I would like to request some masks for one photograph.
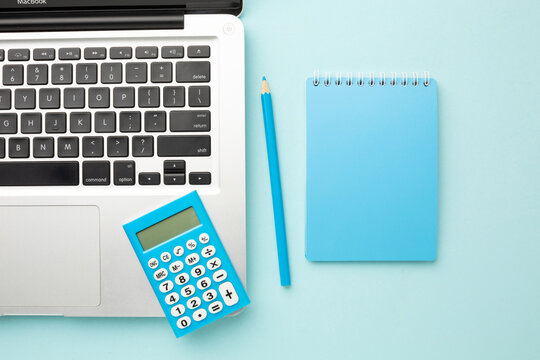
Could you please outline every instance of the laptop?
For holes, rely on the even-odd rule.
[[[197,189],[242,281],[246,282],[244,51],[243,25],[237,17],[242,9],[242,0],[8,0],[0,3],[0,315],[118,316],[164,316],[121,225]]]

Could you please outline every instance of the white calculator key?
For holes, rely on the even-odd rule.
[[[239,301],[239,298],[231,282],[226,282],[222,284],[218,288],[221,295],[224,300],[226,305],[231,306],[235,304]]]
[[[213,280],[216,282],[220,282],[226,279],[227,275],[226,271],[222,269],[217,271],[213,274]]]
[[[204,320],[207,316],[207,313],[205,309],[198,309],[200,310],[196,310],[193,314],[193,319],[196,321],[200,321]]]
[[[194,253],[187,256],[186,255],[185,262],[186,264],[192,266],[196,264],[199,260],[199,255],[195,253]]]
[[[157,259],[155,258],[151,258],[148,262],[148,266],[152,269],[154,269],[158,267],[159,263]]]
[[[183,261],[177,261],[173,262],[169,267],[170,272],[172,273],[176,273],[182,270],[184,266],[182,262]]]
[[[187,316],[185,316],[181,318],[177,321],[177,326],[181,329],[183,329],[187,327],[191,324],[191,319]]]
[[[168,273],[166,269],[162,268],[160,269],[159,269],[154,272],[154,276],[155,280],[161,280],[167,277]]]
[[[208,234],[204,233],[202,233],[201,235],[200,233],[199,240],[202,244],[207,244],[210,239]]]
[[[182,296],[187,298],[188,297],[192,295],[195,291],[195,287],[192,285],[187,285],[181,289],[181,292]]]
[[[171,315],[175,317],[181,316],[181,315],[185,313],[185,307],[181,304],[174,306],[171,310]]]
[[[210,259],[207,263],[207,268],[210,270],[214,270],[218,269],[221,265],[221,260],[218,258],[217,257]]]
[[[201,304],[201,299],[198,297],[194,297],[188,300],[187,301],[187,307],[190,309],[194,309],[200,306]]]
[[[204,301],[209,302],[217,298],[217,294],[216,290],[212,289],[205,291],[202,296]]]
[[[180,297],[178,293],[174,292],[167,295],[166,294],[165,300],[166,304],[170,305],[174,304],[179,301]]]
[[[201,252],[203,257],[206,258],[208,258],[214,255],[216,251],[214,246],[210,245],[205,247],[204,247]]]
[[[187,241],[186,246],[189,250],[194,250],[197,246],[197,242],[195,240],[191,239]]]
[[[181,273],[175,277],[175,280],[176,284],[181,285],[182,285],[188,282],[190,277],[189,276],[187,273]]]
[[[163,252],[160,257],[163,262],[169,262],[171,260],[171,256],[169,252]]]
[[[211,314],[214,314],[220,312],[223,308],[223,304],[219,301],[215,301],[209,305],[209,310]]]
[[[202,290],[206,289],[207,288],[211,285],[211,280],[209,279],[211,278],[205,277],[198,280],[197,285],[198,288]]]
[[[169,280],[165,281],[159,285],[159,288],[162,293],[166,293],[172,290],[174,286],[173,282]]]
[[[173,251],[175,255],[179,257],[183,255],[184,253],[184,248],[181,246],[176,246]]]
[[[205,267],[202,265],[196,265],[191,271],[191,275],[196,278],[200,277],[200,276],[204,275],[205,271]]]

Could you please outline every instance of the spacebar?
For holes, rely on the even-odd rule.
[[[0,186],[58,186],[79,185],[79,162],[24,162],[0,162]]]

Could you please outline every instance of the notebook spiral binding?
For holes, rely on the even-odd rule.
[[[403,86],[408,86],[408,77],[406,72],[402,72],[399,78],[397,72],[392,72],[389,81],[390,86],[397,86],[399,82]],[[375,72],[370,72],[366,80],[369,86],[374,86],[376,81]],[[319,86],[321,83],[320,73],[317,69],[314,73],[313,82],[313,86]],[[364,72],[359,72],[356,81],[357,86],[362,86],[365,84],[364,79]],[[346,86],[352,86],[354,82],[354,78],[352,72],[348,72],[347,77],[345,82]],[[323,82],[324,86],[331,86],[331,76],[329,72],[325,72]],[[380,86],[385,86],[387,80],[384,72],[380,72],[378,82]],[[413,86],[418,86],[420,80],[417,72],[413,72],[411,82]],[[429,71],[424,71],[424,75],[422,83],[426,87],[430,85]],[[336,74],[335,85],[340,86],[343,84],[341,71]]]

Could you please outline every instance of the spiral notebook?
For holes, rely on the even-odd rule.
[[[426,73],[426,78],[394,74],[390,77],[370,75],[322,77],[314,76],[306,81],[306,145],[307,149],[306,190],[306,259],[313,261],[434,261],[437,255],[438,156],[437,85]]]

